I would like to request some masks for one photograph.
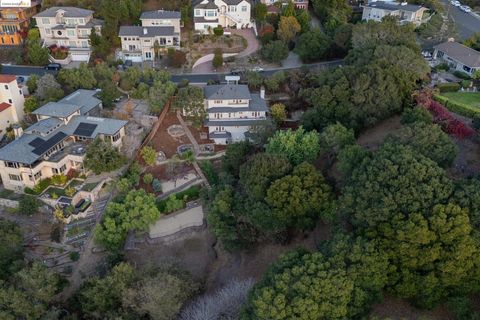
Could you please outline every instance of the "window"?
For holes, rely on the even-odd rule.
[[[19,94],[22,95],[24,93],[20,90],[19,89]]]
[[[22,181],[22,179],[20,175],[9,174],[9,179],[15,181]]]
[[[201,10],[196,9],[195,12],[195,16],[201,16]]]
[[[215,17],[217,15],[216,11],[209,10],[207,11],[206,12],[206,16],[209,17]]]
[[[51,34],[51,29],[50,28],[46,28],[45,31],[46,34],[49,35]]]
[[[150,43],[150,40],[144,40],[145,43]]]
[[[8,85],[4,85],[5,89],[8,90],[9,89]]]
[[[127,37],[124,37],[124,41],[127,41]]]
[[[463,66],[463,70],[468,73],[470,73],[472,69],[471,68],[467,66]]]
[[[20,167],[18,163],[14,162],[10,162],[6,161],[4,163],[6,167],[13,168],[18,168]]]
[[[81,43],[83,48],[88,48],[88,42],[86,41],[82,41]]]
[[[50,19],[48,18],[43,18],[41,20],[43,25],[44,24],[49,24],[50,23]]]
[[[67,30],[67,35],[71,37],[74,36],[75,36],[75,31],[73,30],[69,30],[71,29]]]
[[[83,18],[81,18],[78,20],[79,24],[82,24],[82,26],[85,22]]]
[[[76,42],[74,41],[69,41],[69,46],[72,47],[76,47]]]
[[[217,104],[221,104],[222,102],[222,100],[214,100],[214,103]]]
[[[65,164],[58,170],[62,173],[66,170],[66,164]]]
[[[12,99],[8,99],[8,101],[11,105],[13,103]]]
[[[119,131],[118,133],[113,136],[112,137],[112,142],[115,142],[121,138],[121,135]]]
[[[247,12],[247,6],[242,6],[241,9],[242,12]]]
[[[152,57],[151,52],[146,52],[145,55],[147,59],[148,57],[148,59]]]
[[[236,12],[236,6],[229,6],[228,11],[231,12]]]

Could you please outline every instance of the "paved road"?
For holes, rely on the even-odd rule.
[[[444,5],[447,12],[449,16],[455,23],[461,40],[464,40],[470,37],[476,32],[480,32],[480,17],[472,13],[466,13],[462,11],[457,7],[451,5],[449,1],[445,0],[440,0]]]
[[[181,74],[172,76],[172,80],[177,83],[186,78],[190,83],[200,83],[198,84],[206,83],[210,80],[219,81],[221,82],[225,80],[225,76],[229,73],[213,73],[209,74]],[[55,71],[46,70],[41,67],[17,66],[3,66],[0,73],[5,74],[12,74],[20,76],[28,76],[32,74],[42,75],[48,73],[55,74]],[[317,70],[329,68],[341,65],[343,62],[343,60],[334,60],[336,61],[323,62],[312,64],[306,65],[309,70],[315,69]],[[281,68],[277,68],[265,70],[262,74],[265,76],[269,76],[278,71],[282,70],[299,69],[299,67],[293,68],[283,67]]]

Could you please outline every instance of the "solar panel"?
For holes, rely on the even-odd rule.
[[[93,124],[81,122],[76,129],[73,134],[77,136],[90,137],[91,137],[97,126],[96,124]]]
[[[39,147],[40,145],[44,143],[44,140],[40,138],[36,137],[38,138],[36,138],[30,142],[29,141],[29,145],[35,148]]]
[[[58,132],[53,136],[49,139],[34,149],[35,150],[31,151],[37,155],[41,155],[47,151],[61,141],[67,136],[66,134],[62,132]]]

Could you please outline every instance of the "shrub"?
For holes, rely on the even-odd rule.
[[[80,254],[78,252],[74,251],[70,253],[69,256],[72,261],[78,261],[80,257]]]
[[[161,192],[162,190],[162,186],[160,180],[155,178],[152,183],[152,187],[155,192]]]
[[[437,88],[439,89],[441,93],[448,92],[458,92],[456,91],[460,90],[460,84],[456,83],[440,83],[442,84],[437,84]]]
[[[471,81],[467,80],[462,80],[461,83],[461,87],[466,88],[470,87],[471,83]]]
[[[420,107],[415,107],[411,109],[406,109],[403,113],[401,119],[401,123],[405,125],[406,124],[412,124],[416,122],[421,122],[429,124],[432,123],[433,119],[432,115],[425,109]]]
[[[222,27],[221,26],[213,28],[214,35],[217,36],[222,36],[224,33],[224,31]]]
[[[32,196],[25,195],[20,199],[18,209],[17,207],[17,212],[21,213],[19,214],[31,215],[37,212],[40,205],[40,204],[36,197]]]
[[[185,201],[176,195],[172,195],[168,197],[166,202],[165,205],[165,213],[169,213],[182,209],[185,205]]]
[[[50,234],[50,239],[55,242],[60,243],[61,239],[62,230],[59,225],[56,225],[52,230]]]
[[[25,188],[25,192],[28,193],[33,194],[37,195],[42,193],[47,187],[51,185],[51,178],[47,178],[42,180],[35,185],[33,189],[27,188]],[[29,192],[27,192],[31,190],[31,193]]]
[[[216,173],[212,163],[210,160],[205,160],[200,163],[201,168],[207,179],[209,183],[213,185],[217,184],[218,180],[218,176],[217,173]]]
[[[223,64],[223,56],[222,51],[220,48],[216,48],[214,53],[214,57],[212,61],[213,66],[216,68],[218,68],[222,66]]]
[[[475,130],[476,129],[477,131],[480,130],[480,114],[475,114],[473,118],[472,124]]]
[[[454,75],[459,78],[462,79],[467,80],[471,79],[470,75],[467,74],[467,73],[457,70],[458,71],[454,71],[453,74]]]
[[[153,175],[150,173],[146,173],[148,174],[145,174],[143,178],[143,182],[148,185],[150,185],[153,181]]]
[[[142,158],[147,165],[151,166],[155,164],[157,155],[155,149],[149,146],[146,146],[142,148],[141,153]]]
[[[468,105],[462,104],[451,100],[446,97],[438,95],[435,95],[434,98],[436,100],[440,103],[444,105],[447,109],[458,114],[462,115],[466,117],[473,118],[476,116],[474,115],[480,114],[480,111],[476,108],[472,107]]]
[[[442,63],[438,65],[435,68],[436,70],[440,70],[447,71],[450,69],[449,65],[446,63]]]
[[[67,187],[69,188],[66,188],[65,192],[66,196],[71,197],[76,193],[76,189],[72,187]]]

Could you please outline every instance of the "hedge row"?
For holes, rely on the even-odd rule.
[[[461,86],[460,85],[459,83],[441,83],[437,84],[437,87],[441,93],[448,92],[455,92],[459,91]]]
[[[438,95],[434,95],[434,99],[442,104],[450,111],[467,117],[472,118],[476,115],[480,115],[480,110],[478,109],[465,104],[458,103],[451,100],[444,96]]]

